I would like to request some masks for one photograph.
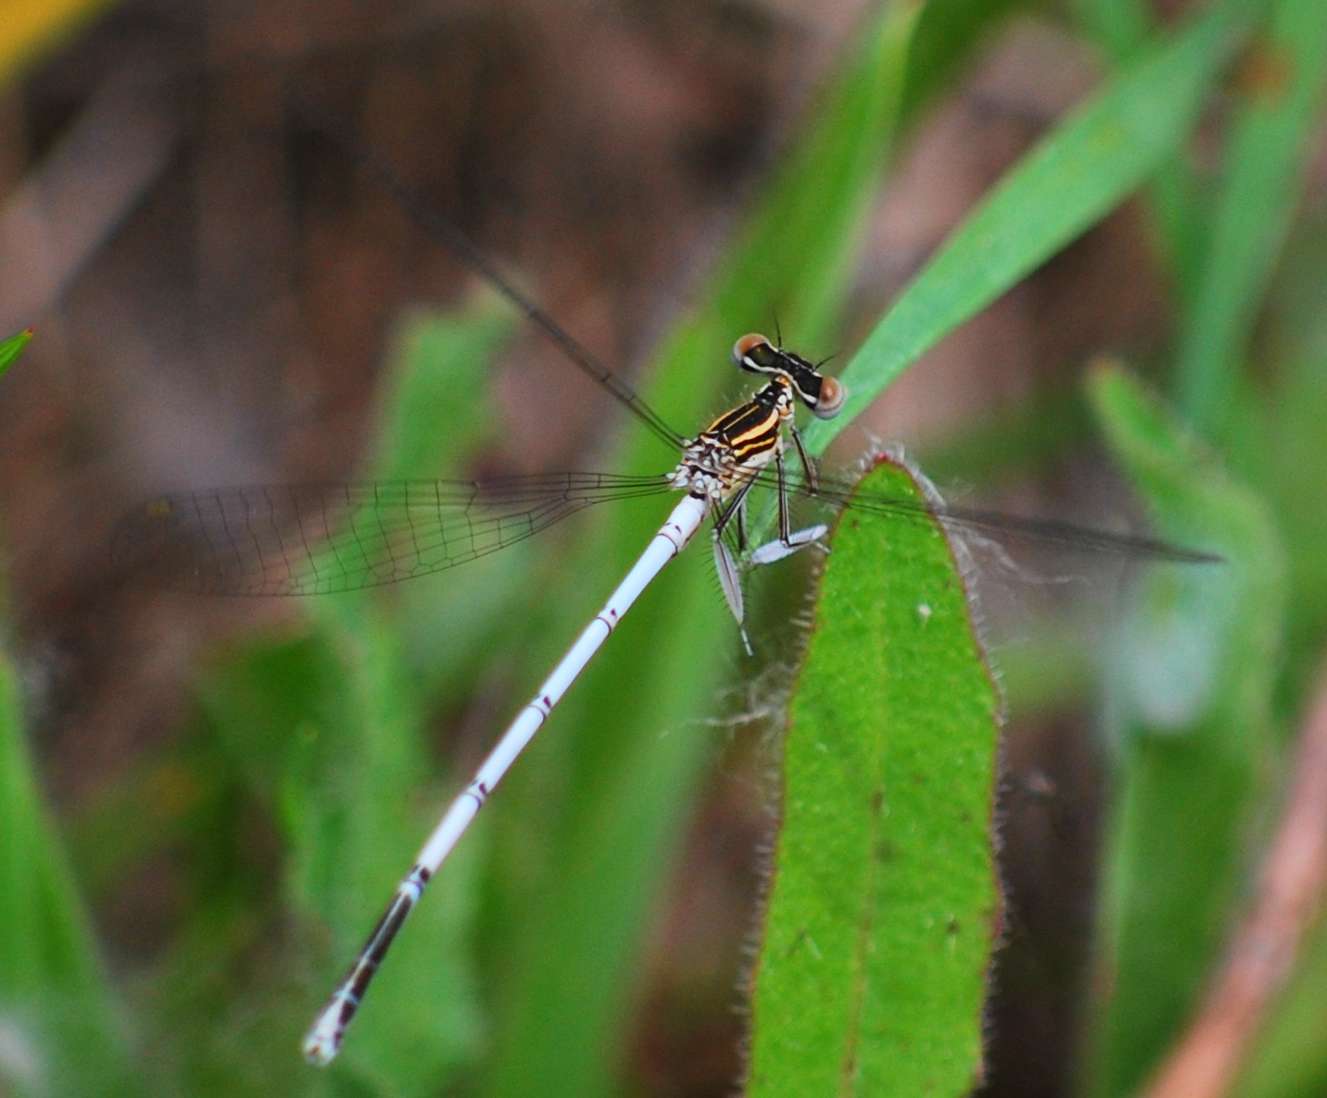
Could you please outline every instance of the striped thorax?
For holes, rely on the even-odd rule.
[[[845,391],[835,379],[823,376],[809,361],[770,342],[765,336],[754,333],[739,338],[731,352],[734,362],[744,370],[771,378],[751,399],[720,416],[684,446],[680,462],[671,474],[671,486],[718,505],[774,460],[782,456],[784,444],[783,427],[792,420],[796,400],[800,400],[820,418],[830,418],[841,409]]]

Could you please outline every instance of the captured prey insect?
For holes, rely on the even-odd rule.
[[[828,530],[823,524],[793,531],[789,500],[795,493],[868,514],[938,522],[949,528],[985,531],[1161,560],[1199,562],[1217,558],[1146,538],[1087,531],[1069,525],[941,506],[930,508],[886,496],[854,493],[851,482],[820,477],[793,421],[797,404],[826,419],[842,411],[846,389],[807,360],[759,334],[743,335],[732,348],[737,366],[766,380],[759,390],[688,440],[679,435],[634,392],[501,274],[455,227],[435,216],[373,155],[355,149],[356,157],[398,196],[420,223],[487,279],[579,367],[634,413],[660,438],[681,450],[673,469],[650,477],[581,472],[505,478],[489,482],[411,481],[326,485],[225,488],[158,497],[127,515],[116,533],[116,554],[127,560],[172,568],[190,589],[218,594],[301,595],[365,588],[451,568],[529,537],[581,509],[603,502],[670,492],[684,493],[632,568],[508,728],[432,831],[352,965],[307,1034],[303,1051],[310,1062],[324,1066],[335,1057],[375,972],[427,885],[509,769],[647,585],[711,517],[714,560],[726,599],[741,629],[744,615],[739,555],[752,565],[769,564],[817,542]],[[758,485],[776,491],[779,536],[764,546],[748,550],[746,512],[749,493]],[[796,475],[791,474],[786,452],[789,438],[796,456]]]

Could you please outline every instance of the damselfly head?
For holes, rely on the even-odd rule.
[[[765,336],[758,333],[747,333],[735,342],[732,353],[734,363],[747,372],[782,376],[790,382],[799,399],[819,418],[831,418],[841,411],[847,392],[841,383],[820,373],[815,366],[795,353],[774,345]]]

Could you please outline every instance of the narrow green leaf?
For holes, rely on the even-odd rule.
[[[0,341],[0,376],[2,376],[22,352],[34,334],[33,329],[29,328],[23,330],[12,336]]]
[[[1281,680],[1303,690],[1315,680],[1322,657],[1321,642],[1327,631],[1327,556],[1321,549],[1327,542],[1327,510],[1322,504],[1327,495],[1327,456],[1324,452],[1323,422],[1327,422],[1327,355],[1313,355],[1304,359],[1293,358],[1278,370],[1269,390],[1256,452],[1241,451],[1241,469],[1257,469],[1258,482],[1274,510],[1287,547],[1289,587],[1296,595],[1289,609],[1286,667]]]
[[[1156,21],[1144,0],[1072,0],[1072,8],[1079,24],[1088,32],[1089,37],[1106,49],[1112,57],[1118,60],[1126,58],[1146,43],[1155,28]]]
[[[1235,122],[1227,158],[1227,170],[1205,254],[1195,300],[1185,319],[1178,358],[1179,401],[1198,430],[1219,438],[1231,415],[1235,372],[1239,369],[1275,259],[1288,232],[1310,147],[1307,139],[1320,121],[1324,90],[1327,86],[1327,24],[1321,0],[1276,0],[1266,35],[1257,39],[1245,62],[1245,96]]]
[[[785,789],[764,938],[757,963],[749,1089],[751,1098],[810,1095],[965,1096],[981,1075],[983,999],[994,939],[998,893],[991,836],[1000,706],[969,612],[961,569],[938,524],[859,522],[848,512],[838,524],[824,571],[810,644],[793,695],[783,768]],[[869,488],[925,504],[926,498],[907,468],[886,461],[862,483]]]
[[[17,1095],[138,1093],[130,1074],[117,1005],[105,977],[88,921],[58,837],[43,804],[23,734],[18,677],[6,654],[0,649],[0,1033],[0,1091]]]
[[[842,375],[850,395],[839,418],[813,422],[805,433],[809,448],[818,455],[884,388],[919,356],[1120,204],[1188,136],[1220,68],[1259,3],[1216,3],[1163,44],[1143,52],[1108,85],[1034,148],[949,238],[875,328]]]
[[[910,50],[900,109],[901,120],[906,123],[915,121],[920,109],[938,93],[942,94],[953,87],[959,67],[990,34],[1018,9],[1032,6],[1030,0],[931,0],[922,6]]]
[[[1205,223],[1205,195],[1191,163],[1186,144],[1181,144],[1159,165],[1147,190],[1150,213],[1166,259],[1170,264],[1178,296],[1185,301],[1192,300],[1199,275]],[[1159,22],[1144,0],[1075,0],[1074,5],[1079,22],[1108,58],[1118,65],[1127,63],[1154,38]]]
[[[494,361],[511,335],[513,318],[503,302],[485,299],[459,317],[422,313],[402,324],[382,400],[374,476],[385,479],[399,479],[454,474],[457,465],[486,442],[494,429],[485,396],[488,364]]]
[[[1261,501],[1226,475],[1215,458],[1122,370],[1103,367],[1092,378],[1091,397],[1111,447],[1166,538],[1224,554],[1223,565],[1155,568],[1134,594],[1127,626],[1117,639],[1108,695],[1109,727],[1120,752],[1106,857],[1103,986],[1113,989],[1099,1020],[1091,1093],[1106,1098],[1134,1094],[1189,1016],[1228,928],[1230,907],[1240,892],[1272,741],[1271,699],[1284,611],[1282,552]]]

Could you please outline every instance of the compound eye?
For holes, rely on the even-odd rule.
[[[768,366],[777,353],[766,337],[758,333],[749,333],[737,339],[732,350],[732,357],[735,364],[748,371],[759,372],[759,368]]]
[[[819,397],[812,411],[815,416],[822,419],[829,419],[837,415],[842,408],[847,394],[845,386],[835,378],[822,376]]]

